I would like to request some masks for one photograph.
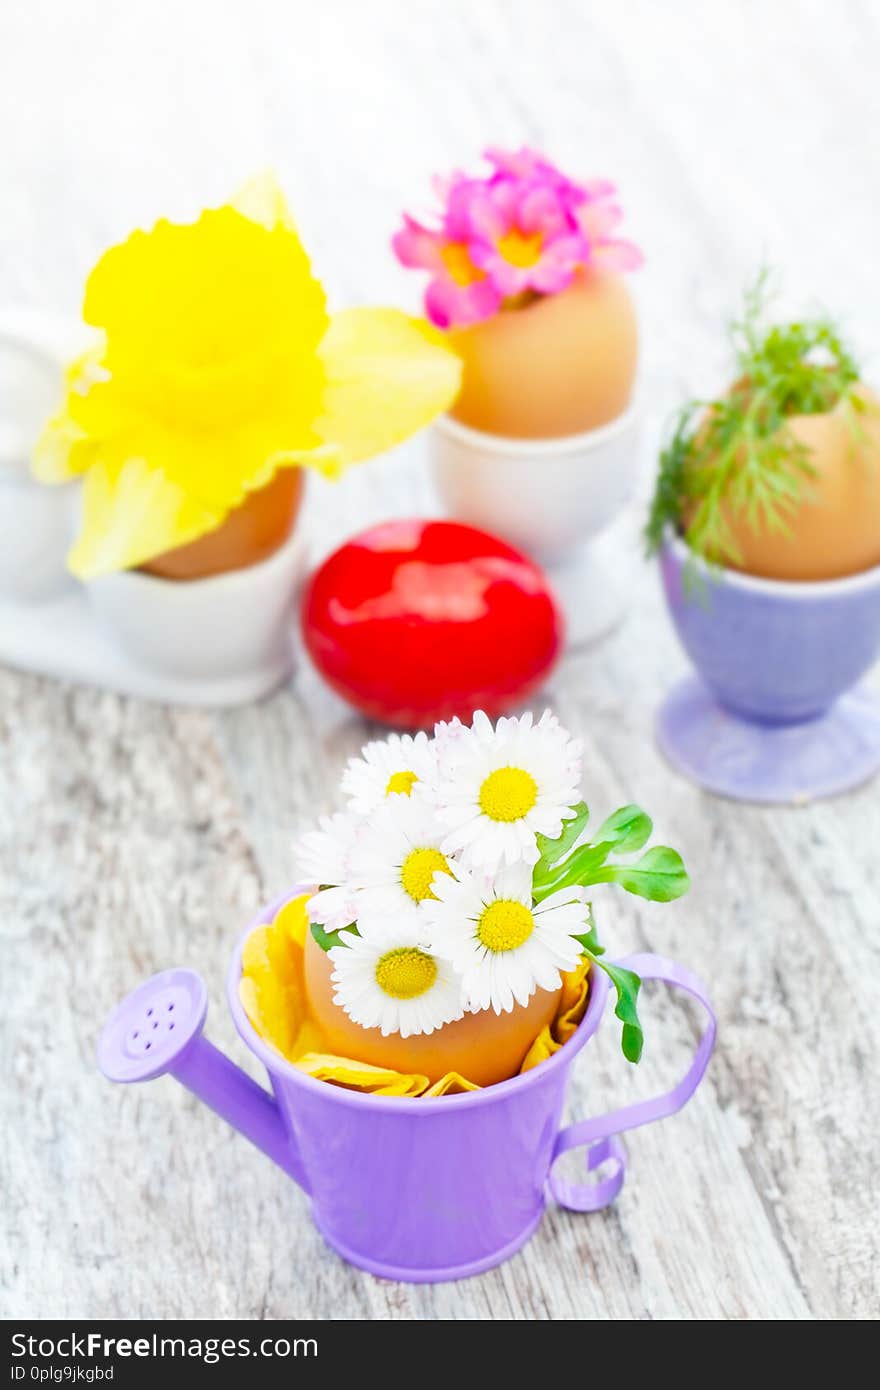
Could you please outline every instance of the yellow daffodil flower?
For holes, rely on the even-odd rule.
[[[137,566],[216,529],[249,494],[266,486],[280,467],[309,466],[329,477],[410,437],[450,404],[459,386],[460,363],[430,326],[392,309],[353,309],[331,316],[274,178],[255,178],[228,206],[206,211],[191,225],[163,221],[105,252],[87,279],[84,320],[101,331],[100,341],[68,368],[63,405],[45,428],[36,447],[33,472],[44,483],[58,483],[80,474],[84,479],[82,528],[69,558],[71,571],[82,579]]]

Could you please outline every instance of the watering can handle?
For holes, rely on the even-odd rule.
[[[626,1152],[618,1136],[623,1131],[636,1128],[675,1113],[687,1103],[701,1081],[714,1045],[717,1027],[715,1015],[703,985],[696,975],[671,960],[649,953],[638,953],[614,962],[637,973],[643,980],[654,979],[682,989],[697,999],[704,1009],[708,1020],[686,1074],[674,1088],[658,1096],[570,1126],[560,1131],[554,1147],[548,1183],[551,1194],[560,1205],[576,1211],[597,1211],[614,1201],[623,1184],[626,1166]],[[559,1157],[570,1149],[587,1146],[586,1165],[589,1173],[604,1163],[612,1164],[609,1175],[594,1183],[575,1183],[554,1175],[553,1167]]]

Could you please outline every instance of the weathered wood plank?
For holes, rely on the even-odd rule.
[[[614,948],[649,947],[683,959],[709,980],[721,1020],[719,1047],[703,1092],[682,1115],[630,1139],[630,1179],[613,1210],[589,1218],[551,1211],[528,1249],[502,1269],[461,1285],[409,1289],[359,1275],[326,1250],[295,1187],[169,1081],[125,1091],[100,1081],[93,1046],[102,1016],[140,977],[174,962],[198,966],[210,984],[209,1034],[248,1066],[221,1003],[229,944],[257,903],[289,882],[292,835],[332,801],[337,772],[368,731],[309,671],[264,705],[220,714],[166,710],[0,671],[0,920],[4,957],[3,1175],[11,1196],[0,1218],[0,1285],[5,1313],[51,1316],[343,1316],[353,1318],[791,1318],[877,1316],[877,1083],[872,1058],[880,1041],[876,785],[834,802],[788,812],[744,808],[709,798],[670,774],[651,743],[651,716],[661,692],[684,667],[651,574],[636,553],[637,508],[619,533],[634,587],[630,620],[610,642],[568,658],[547,693],[564,720],[586,736],[586,791],[598,813],[635,798],[654,811],[660,835],[684,850],[696,887],[683,903],[660,909],[606,893],[596,906]],[[725,368],[718,327],[760,259],[785,266],[791,303],[813,296],[842,313],[862,349],[877,353],[876,156],[865,135],[880,123],[880,12],[871,0],[840,7],[832,27],[821,3],[740,3],[601,6],[424,0],[403,12],[392,0],[325,5],[295,19],[286,4],[173,7],[175,44],[156,0],[127,5],[124,21],[98,2],[91,25],[40,0],[20,0],[0,18],[0,160],[17,197],[0,227],[0,300],[75,309],[79,282],[102,245],[161,210],[186,215],[271,160],[288,185],[306,237],[338,301],[415,300],[415,285],[392,264],[386,242],[401,206],[419,201],[429,170],[467,161],[486,139],[543,143],[571,165],[619,177],[632,231],[650,252],[639,287],[645,332],[646,469],[662,422],[683,391],[714,387]],[[638,1076],[624,1068],[610,1022],[578,1066],[570,1107],[573,1118],[669,1083],[683,1066],[696,1024],[688,1007],[657,992],[649,998],[649,1046]],[[418,443],[309,498],[316,557],[369,520],[434,506]]]

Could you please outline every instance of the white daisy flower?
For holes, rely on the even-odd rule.
[[[334,1002],[343,1008],[353,1021],[367,1028],[379,1027],[383,1036],[398,1032],[403,1037],[430,1033],[462,1017],[464,1009],[460,982],[448,963],[427,951],[417,925],[405,920],[392,925],[375,923],[362,935],[344,931],[342,938],[347,944],[331,948],[329,953],[333,966]]]
[[[525,1007],[538,986],[551,991],[560,985],[560,972],[574,969],[582,954],[582,945],[573,937],[588,930],[588,912],[583,888],[561,890],[534,906],[532,902],[532,869],[522,862],[499,872],[492,879],[457,867],[454,876],[438,876],[434,883],[435,897],[425,905],[430,948],[449,963],[461,980],[466,1009],[474,1013],[491,1007],[496,1014],[512,1011],[515,1002]]]
[[[561,832],[563,820],[580,798],[581,742],[571,738],[548,710],[535,725],[531,716],[499,719],[495,728],[483,711],[476,712],[471,728],[456,729],[454,738],[447,735],[437,743],[437,778],[434,789],[438,817],[449,829],[442,846],[444,854],[459,854],[466,864],[489,871],[521,861],[532,865],[540,858],[535,835],[539,833],[555,839]]]
[[[437,758],[445,750],[448,755],[454,755],[463,733],[470,726],[464,725],[458,716],[454,716],[451,720],[437,722],[434,727],[433,745]]]
[[[351,810],[361,815],[368,815],[389,797],[395,794],[410,795],[415,784],[432,782],[435,764],[433,749],[426,733],[420,732],[414,736],[393,734],[386,739],[370,742],[362,750],[360,757],[350,759],[342,779],[342,791],[349,799]]]
[[[418,914],[423,904],[433,896],[432,885],[435,874],[451,872],[447,858],[439,848],[447,830],[437,819],[427,797],[390,796],[373,814],[364,826],[359,842],[350,859],[351,878],[357,889],[358,919],[391,918]]]
[[[301,880],[318,886],[320,890],[312,895],[307,904],[308,918],[331,931],[352,924],[357,918],[356,895],[351,879],[350,860],[364,826],[355,817],[345,812],[319,818],[319,829],[302,835],[293,847],[297,876]]]

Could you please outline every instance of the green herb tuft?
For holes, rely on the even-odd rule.
[[[859,368],[833,324],[824,318],[767,327],[764,318],[770,297],[767,272],[763,270],[746,293],[742,318],[732,325],[731,334],[738,371],[736,382],[725,398],[710,401],[692,400],[679,410],[661,456],[657,483],[645,535],[649,554],[658,551],[668,526],[683,534],[692,552],[712,564],[742,561],[726,517],[745,517],[750,529],[789,534],[788,521],[800,495],[804,478],[813,475],[809,454],[786,426],[792,416],[825,413],[843,400],[857,413],[862,404],[853,389],[859,378]]]

